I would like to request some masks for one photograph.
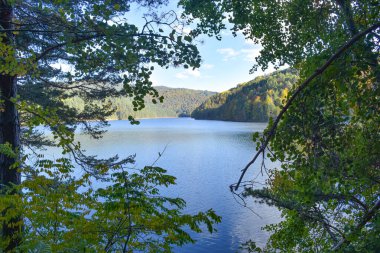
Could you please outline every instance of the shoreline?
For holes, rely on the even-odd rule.
[[[167,119],[182,118],[192,118],[190,117],[145,117],[141,118],[135,118],[136,120],[155,119]],[[128,119],[105,119],[108,121],[124,121],[122,120],[128,121]]]

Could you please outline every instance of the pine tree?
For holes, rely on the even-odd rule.
[[[153,87],[149,78],[153,70],[152,63],[164,67],[176,66],[199,67],[200,56],[190,37],[179,30],[183,24],[173,10],[160,15],[153,11],[168,2],[163,0],[141,0],[131,1],[109,0],[74,1],[70,0],[39,1],[23,0],[1,0],[0,5],[0,89],[1,99],[0,122],[0,174],[1,248],[6,252],[53,247],[53,251],[81,250],[88,248],[107,250],[133,251],[132,245],[143,251],[149,245],[137,241],[136,233],[154,231],[162,242],[156,245],[157,250],[169,250],[172,244],[180,244],[193,241],[180,227],[188,225],[199,232],[199,223],[208,223],[211,232],[213,223],[220,219],[212,213],[187,216],[182,214],[183,200],[159,199],[149,198],[143,194],[124,200],[131,205],[144,200],[149,207],[145,211],[152,216],[152,229],[146,227],[135,230],[132,226],[138,218],[129,219],[129,223],[115,221],[108,221],[101,211],[109,205],[101,201],[107,189],[90,190],[91,180],[103,180],[114,186],[116,192],[120,181],[133,180],[126,175],[126,167],[133,162],[133,156],[118,160],[117,156],[102,160],[83,154],[79,143],[74,142],[74,130],[79,125],[94,138],[99,138],[104,131],[102,127],[107,125],[105,118],[113,113],[113,109],[109,103],[98,103],[107,99],[125,96],[133,97],[133,110],[144,109],[144,96],[149,95],[158,102],[163,99]],[[73,162],[63,157],[51,162],[38,155],[36,164],[26,163],[30,156],[24,152],[26,147],[33,149],[45,145],[54,145],[61,148],[63,155],[70,153],[75,163],[81,166],[84,172],[81,178],[73,177]],[[167,186],[174,183],[174,178],[167,176],[164,170],[151,170],[141,169],[141,185],[136,187],[159,185]],[[130,23],[128,17],[133,6],[147,9],[145,23],[138,25]],[[71,108],[63,102],[72,97],[79,97],[84,101],[83,110]],[[55,140],[46,139],[43,134],[34,128],[40,125],[49,126]],[[113,199],[113,204],[119,201],[121,205],[112,210],[128,217],[129,210],[121,199]],[[172,210],[153,218],[153,214],[163,208],[163,203],[175,206]],[[170,218],[178,220],[177,225],[164,227],[162,223]],[[104,225],[101,229],[88,216],[89,211]],[[73,234],[80,235],[80,243],[75,244]],[[85,233],[85,227],[94,232],[92,237]],[[152,189],[151,195],[158,195],[158,189]],[[124,191],[125,196],[130,196],[131,192]],[[130,191],[136,192],[136,188],[129,187]],[[114,229],[120,226],[120,232]],[[131,116],[131,123],[136,123]],[[131,177],[139,176],[131,173]]]

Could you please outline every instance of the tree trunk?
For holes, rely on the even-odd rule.
[[[8,144],[11,145],[13,151],[17,154],[20,149],[20,128],[17,109],[12,99],[16,97],[17,93],[17,77],[13,75],[9,75],[5,73],[0,73],[0,97],[2,101],[0,108],[0,145]],[[19,156],[10,156],[0,152],[0,194],[18,194],[17,189],[12,189],[14,185],[19,185],[21,182],[20,172],[13,166],[18,160]],[[21,242],[21,232],[22,228],[21,221],[21,217],[17,217],[3,223],[2,226],[1,234],[3,242],[10,242],[3,250],[6,252],[14,251]],[[0,4],[0,26],[4,29],[13,29],[12,21],[13,17],[13,11],[12,6],[10,6],[1,1]],[[14,40],[13,35],[10,31],[3,39],[1,43],[12,45]],[[16,208],[10,205],[2,214],[3,217],[9,209]]]

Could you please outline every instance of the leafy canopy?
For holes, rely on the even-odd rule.
[[[155,11],[168,2],[163,0],[141,0],[131,1],[113,0],[73,1],[69,0],[35,1],[6,0],[0,2],[0,78],[1,82],[0,139],[0,174],[1,250],[7,252],[23,251],[34,252],[136,252],[170,252],[173,246],[193,242],[187,231],[200,232],[205,225],[210,232],[214,230],[213,225],[221,220],[212,210],[192,215],[183,214],[184,199],[160,196],[160,189],[175,184],[175,178],[166,174],[166,170],[153,166],[148,166],[139,170],[133,167],[134,157],[101,159],[85,155],[80,144],[76,142],[74,132],[77,126],[81,125],[85,133],[99,139],[107,122],[104,120],[113,113],[114,109],[106,100],[127,96],[131,97],[134,111],[144,109],[144,97],[149,94],[153,101],[162,101],[163,97],[153,88],[150,79],[155,64],[163,67],[178,66],[198,68],[201,60],[197,49],[188,35],[182,33],[183,23],[173,11],[158,15]],[[48,145],[58,147],[63,154],[51,161],[38,154],[38,149]],[[145,21],[138,25],[130,23],[128,16],[134,7],[146,9]],[[70,107],[64,102],[73,97],[80,97],[84,102],[83,111]],[[50,129],[52,139],[36,129],[41,125]],[[137,123],[130,117],[131,123]]]
[[[380,91],[379,44],[380,32],[379,25],[380,7],[378,1],[366,0],[349,1],[345,0],[335,0],[247,1],[217,0],[213,1],[181,0],[186,15],[198,24],[193,35],[204,33],[219,36],[227,21],[233,24],[232,33],[241,33],[248,39],[261,44],[263,48],[252,71],[259,67],[266,69],[270,63],[278,66],[287,64],[300,72],[300,81],[290,90],[287,98],[291,102],[288,107],[282,109],[284,113],[278,125],[274,125],[272,120],[263,135],[255,134],[254,139],[257,143],[258,150],[273,160],[279,160],[282,164],[280,168],[267,171],[264,165],[260,171],[268,174],[267,186],[258,190],[254,182],[246,185],[242,195],[277,206],[282,212],[284,220],[279,223],[265,227],[272,233],[265,249],[259,249],[252,240],[243,246],[250,252],[327,252],[331,251],[354,252],[377,252],[380,248],[378,237],[380,230],[380,173],[380,145],[379,127],[380,123]],[[371,29],[322,72],[318,70],[325,62],[353,37],[371,27]],[[317,77],[303,88],[299,89],[303,81],[314,73]],[[270,145],[265,145],[269,137]]]
[[[299,79],[295,71],[289,70],[279,71],[266,76],[260,76],[248,82],[240,84],[236,87],[224,92],[214,95],[208,99],[192,112],[192,117],[196,119],[205,119],[254,122],[267,122],[278,114],[290,87]]]

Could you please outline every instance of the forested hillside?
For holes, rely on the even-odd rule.
[[[178,88],[171,88],[163,86],[159,86],[154,88],[156,88],[160,95],[164,97],[163,103],[160,103],[157,98],[155,103],[152,102],[152,97],[147,96],[145,99],[145,108],[140,111],[133,111],[132,99],[127,97],[119,97],[106,100],[106,102],[110,102],[115,109],[115,111],[109,119],[128,119],[128,116],[131,115],[136,118],[148,118],[171,117],[185,117],[190,116],[191,112],[208,98],[217,93],[215,92]],[[66,100],[66,104],[81,111],[84,109],[84,101],[78,97],[74,97]]]
[[[287,96],[289,88],[297,81],[298,77],[294,70],[284,70],[275,72],[269,75],[258,77],[248,82],[240,84],[236,87],[224,92],[215,95],[211,97],[194,110],[191,116],[196,119],[226,120],[231,121],[240,121],[263,122],[268,121],[270,117],[275,117],[278,113],[283,99]]]

